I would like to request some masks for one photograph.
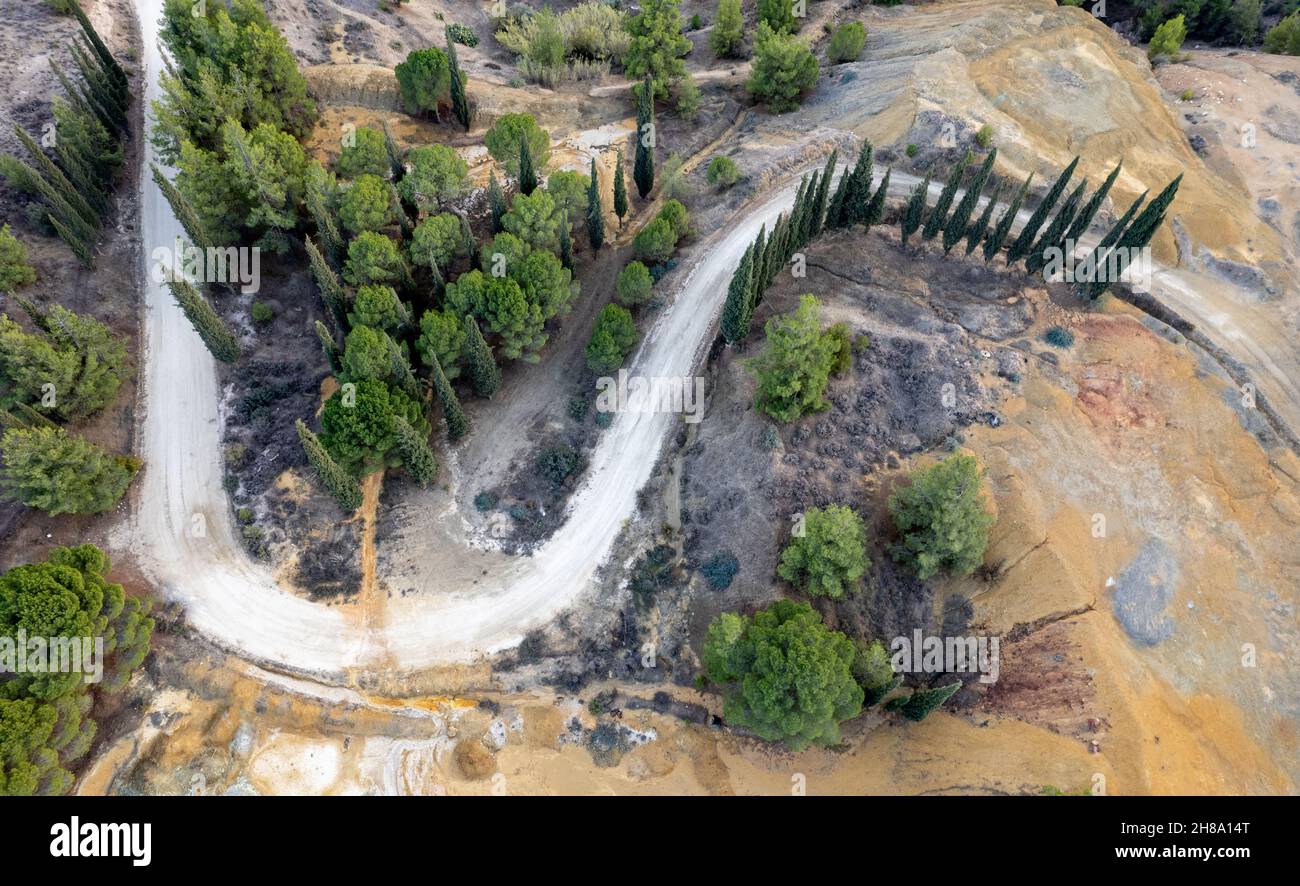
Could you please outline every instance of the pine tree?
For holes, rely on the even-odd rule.
[[[233,363],[240,357],[241,349],[237,339],[226,324],[209,303],[189,282],[182,278],[174,278],[167,282],[176,301],[192,324],[195,330],[214,357],[221,362]]]
[[[590,166],[590,180],[587,197],[588,201],[586,221],[589,240],[593,249],[598,251],[604,242],[604,220],[600,197],[596,163],[593,155]]]
[[[167,177],[163,173],[156,164],[151,164],[153,179],[171,207],[173,214],[182,226],[193,245],[201,249],[206,249],[215,245],[207,235],[200,220],[187,200]]]
[[[468,433],[468,422],[454,390],[448,381],[436,356],[431,353],[428,358],[432,364],[430,371],[430,381],[441,406],[446,428],[448,440],[453,443]]]
[[[921,225],[926,205],[926,201],[930,180],[928,176],[914,188],[905,207],[900,221],[901,243],[906,246],[908,237],[915,233]]]
[[[652,81],[648,73],[638,93],[636,148],[633,176],[640,197],[644,200],[653,188],[655,175],[653,145],[646,142],[654,142],[654,114],[653,99],[654,89]]]
[[[334,335],[324,323],[316,320],[314,327],[322,346],[323,353],[331,370],[336,373],[341,369],[340,352]]]
[[[363,497],[361,488],[357,481],[338,464],[320,442],[316,434],[309,430],[302,420],[297,419],[295,426],[306,457],[316,472],[322,484],[333,497],[344,512],[350,514],[361,507]]]
[[[310,270],[319,290],[321,299],[329,318],[338,329],[347,329],[347,301],[345,292],[337,276],[311,238],[309,237],[304,240],[309,262]]]
[[[465,88],[466,78],[459,65],[455,44],[451,37],[450,24],[446,30],[447,54],[448,58],[450,79],[450,95],[454,115],[463,128],[468,132],[470,128],[470,110]]]
[[[466,330],[465,351],[470,381],[477,396],[491,398],[500,387],[502,380],[500,370],[496,363],[493,353],[483,337],[476,320],[468,314],[464,319],[464,325]]]
[[[972,213],[977,204],[985,183],[989,176],[997,154],[997,148],[993,148],[987,156],[968,184],[962,199],[945,225],[943,231],[943,249],[945,256],[964,235]]]
[[[983,256],[987,263],[1001,248],[1006,239],[1022,205],[1033,179],[1033,173],[1029,173],[1025,180],[1006,210],[999,218],[998,222],[993,231],[985,241],[983,249]]]
[[[721,331],[728,344],[735,345],[743,341],[747,335],[750,321],[752,249],[752,245],[746,251],[731,280],[721,319]]]
[[[439,466],[427,440],[420,435],[402,415],[394,415],[393,419],[396,442],[395,446],[405,468],[415,482],[422,488],[426,488],[436,480],[439,470]]]
[[[570,233],[570,225],[566,216],[560,228],[560,233],[559,254],[562,266],[567,269],[572,270],[574,266],[574,261],[573,246]]]
[[[502,231],[502,219],[508,210],[505,197],[493,170],[490,174],[488,193],[488,199],[491,221],[491,232],[494,236]]]
[[[922,240],[929,241],[942,229],[947,219],[948,212],[967,166],[973,157],[971,152],[967,151],[956,165],[951,170],[939,197],[926,219],[922,232]]]
[[[884,217],[886,200],[892,172],[890,167],[872,195],[867,207],[864,222],[867,230],[873,225],[880,223]]]
[[[623,169],[623,157],[621,149],[617,155],[614,177],[613,190],[613,207],[615,214],[619,221],[620,232],[622,230],[623,220],[627,213],[629,208]]]
[[[1063,192],[1079,161],[1077,155],[1060,175],[1020,232],[1008,250],[1007,265],[1012,265],[1028,252],[1034,242],[1039,230]]]
[[[519,176],[519,191],[525,195],[531,195],[536,188],[538,183],[527,138],[520,138]]]
[[[820,182],[813,205],[812,217],[810,227],[810,234],[813,238],[820,234],[824,227],[830,189],[830,185],[838,155],[838,151],[833,149],[823,170]]]
[[[1122,166],[1122,161],[1116,165],[1098,190],[1092,194],[1087,202],[1076,216],[1065,235],[1064,240],[1077,242],[1087,231],[1095,215],[1117,178]]]
[[[1076,187],[1031,250],[1030,254],[1026,257],[1026,269],[1030,274],[1035,274],[1044,267],[1048,259],[1048,251],[1055,249],[1061,249],[1064,244],[1064,235],[1073,221],[1081,203],[1083,193],[1086,188],[1086,181],[1082,181]]]
[[[989,196],[984,209],[976,223],[969,228],[966,235],[966,244],[965,255],[969,256],[984,237],[988,229],[994,209],[1003,186],[1001,182],[997,182]]]

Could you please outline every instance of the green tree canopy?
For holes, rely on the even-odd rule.
[[[114,507],[124,494],[140,464],[130,457],[112,455],[80,437],[70,436],[63,428],[35,427],[9,429],[0,440],[3,465],[0,469],[0,496],[42,510],[53,517],[64,513],[81,514],[101,513]]]
[[[592,334],[586,349],[587,367],[599,375],[612,372],[622,366],[637,340],[637,331],[632,317],[626,309],[614,304],[607,304],[598,315]]]
[[[443,204],[460,196],[465,192],[469,182],[467,165],[455,149],[447,145],[435,144],[416,147],[407,152],[406,161],[410,169],[397,185],[403,200],[425,212],[432,212]]]
[[[34,268],[27,264],[27,248],[11,234],[8,224],[4,224],[0,229],[0,292],[6,293],[14,291],[20,286],[34,281],[36,277]]]
[[[340,387],[326,402],[322,415],[320,441],[337,462],[356,476],[362,476],[387,467],[395,467],[401,464],[401,454],[395,450],[397,440],[393,417],[400,416],[426,438],[431,430],[424,416],[422,405],[378,380],[368,379]]]
[[[397,284],[404,280],[404,263],[395,243],[388,237],[376,232],[362,232],[349,243],[347,258],[343,272],[344,279],[352,285],[378,284]]]
[[[38,334],[27,335],[13,320],[0,313],[0,401],[27,403],[45,414],[57,416],[69,421],[80,421],[111,403],[122,381],[129,373],[124,342],[103,324],[91,317],[79,315],[56,305],[44,313],[37,313]]]
[[[541,129],[532,115],[524,113],[509,113],[500,117],[485,135],[484,140],[491,156],[514,178],[519,178],[520,143],[526,140],[534,170],[539,173],[544,170],[550,159],[550,134]]]
[[[395,72],[402,100],[408,113],[419,114],[437,110],[441,102],[450,102],[450,66],[446,53],[436,46],[410,52],[405,61],[396,65]]]
[[[631,79],[642,78],[648,74],[653,82],[655,98],[666,99],[670,86],[686,75],[683,57],[691,51],[691,42],[684,36],[679,0],[642,0],[639,13],[628,20],[626,28],[631,38],[623,59],[625,75]]]
[[[460,375],[466,339],[465,326],[457,315],[450,312],[431,309],[423,314],[420,321],[420,334],[415,345],[424,365],[432,367],[434,357],[442,367],[447,380],[453,380]]]
[[[631,307],[648,301],[651,295],[653,282],[652,277],[648,269],[642,262],[634,260],[626,265],[618,276],[616,287],[616,296],[619,302],[625,306]]]
[[[826,629],[819,614],[807,604],[780,599],[751,617],[726,612],[714,620],[708,631],[703,656],[707,678],[729,686],[723,713],[728,722],[748,728],[767,741],[783,741],[794,751],[813,743],[831,746],[840,740],[840,723],[859,715],[865,694],[850,672],[856,652],[848,636]]]
[[[805,43],[796,36],[774,32],[765,22],[760,22],[756,39],[754,64],[746,88],[756,99],[767,104],[770,111],[777,114],[788,112],[798,107],[800,94],[816,86],[818,75],[817,61]]]
[[[391,286],[369,284],[359,287],[353,300],[352,310],[349,316],[349,326],[366,326],[389,333],[393,333],[409,321],[409,313]]]
[[[427,268],[436,266],[440,269],[446,269],[454,257],[463,252],[463,241],[459,218],[449,213],[440,213],[424,220],[414,230],[409,248],[411,259],[418,264]]]
[[[988,541],[988,531],[994,519],[985,509],[982,498],[982,474],[972,456],[954,456],[912,474],[910,485],[897,491],[889,498],[888,507],[902,539],[891,548],[895,559],[912,567],[920,579],[927,579],[942,570],[959,575],[969,574],[981,563]]]
[[[512,200],[511,208],[502,219],[502,225],[505,231],[516,236],[531,248],[556,252],[560,244],[561,229],[568,223],[549,192],[539,189],[531,194],[517,193]]]
[[[823,395],[840,349],[835,336],[824,333],[820,326],[818,301],[810,293],[800,298],[800,306],[791,314],[770,319],[765,326],[766,344],[763,352],[748,362],[748,368],[757,376],[756,408],[781,422],[790,422],[804,415],[828,408]]]
[[[393,216],[389,182],[375,175],[365,173],[343,190],[339,205],[339,218],[346,230],[354,234],[369,231],[377,231],[391,223]]]
[[[744,19],[742,13],[740,0],[719,0],[709,39],[709,46],[718,57],[738,57],[743,46],[744,36]]]
[[[824,509],[812,508],[804,515],[804,535],[793,537],[782,553],[777,571],[782,578],[811,596],[825,596],[838,599],[848,592],[855,592],[868,565],[864,525],[861,519],[850,507],[833,505]]]
[[[345,179],[354,180],[366,174],[386,178],[390,171],[390,163],[383,133],[368,127],[361,127],[350,133],[350,137],[343,147],[336,168],[338,175]]]

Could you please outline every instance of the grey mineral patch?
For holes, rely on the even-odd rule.
[[[1152,538],[1145,543],[1117,580],[1113,598],[1113,612],[1130,638],[1146,645],[1155,645],[1169,638],[1174,630],[1174,622],[1164,611],[1174,595],[1178,574],[1177,564],[1166,544],[1158,538]]]

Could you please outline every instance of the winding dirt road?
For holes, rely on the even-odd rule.
[[[482,577],[471,589],[445,589],[416,610],[405,609],[402,618],[371,627],[346,617],[342,609],[316,604],[279,588],[268,569],[250,559],[235,533],[222,480],[218,384],[213,360],[164,286],[153,283],[145,267],[143,425],[140,444],[146,467],[137,488],[132,550],[167,597],[183,603],[189,624],[220,645],[262,665],[332,683],[352,682],[359,671],[410,671],[465,661],[517,644],[527,631],[549,621],[573,603],[607,556],[626,518],[635,513],[637,492],[648,480],[663,442],[679,418],[664,414],[618,414],[592,454],[586,483],[572,498],[569,520],[542,548]],[[792,202],[798,181],[791,181],[745,211],[744,216],[706,241],[671,306],[663,311],[631,360],[631,372],[650,377],[690,376],[701,361],[734,268],[762,225],[769,227]],[[140,176],[145,261],[156,246],[170,246],[182,231],[149,174]],[[161,59],[157,36],[162,0],[137,0],[145,49],[148,101],[157,99]],[[1245,333],[1241,341],[1223,335],[1223,346],[1249,366],[1270,372],[1260,361],[1272,348],[1258,349]],[[1156,294],[1183,303],[1197,302],[1197,291],[1182,277],[1159,282]],[[1293,358],[1275,374],[1277,392],[1294,394],[1299,373]],[[893,174],[894,194],[901,197],[916,182],[909,175]],[[1215,301],[1200,313],[1223,313]]]

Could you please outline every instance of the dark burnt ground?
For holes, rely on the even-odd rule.
[[[227,485],[237,527],[251,553],[281,566],[297,555],[287,578],[317,600],[353,595],[360,588],[359,526],[340,522],[345,516],[315,477],[296,435],[295,420],[301,418],[315,428],[313,418],[322,403],[322,382],[331,374],[313,327],[323,317],[320,299],[299,255],[275,259],[263,253],[260,291],[248,295],[214,287],[210,292],[214,305],[240,334],[245,353],[235,365],[222,368],[225,420],[223,440]],[[254,301],[270,306],[273,316],[269,322],[255,323],[249,314]]]

